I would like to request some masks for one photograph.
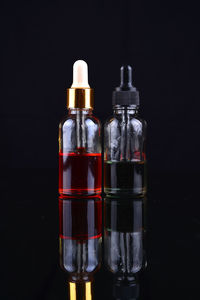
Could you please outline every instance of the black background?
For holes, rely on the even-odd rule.
[[[95,115],[103,121],[112,113],[111,98],[112,89],[119,85],[119,68],[124,63],[129,63],[133,68],[134,83],[140,92],[141,104],[140,114],[147,120],[148,126],[149,210],[149,266],[147,272],[146,294],[148,299],[197,299],[200,293],[198,279],[200,240],[200,232],[199,195],[198,190],[200,170],[199,113],[199,46],[199,6],[191,2],[145,1],[90,1],[1,1],[1,56],[3,61],[0,116],[1,136],[0,160],[1,168],[0,178],[1,182],[1,270],[2,275],[0,295],[0,299],[66,299],[66,280],[58,265],[58,210],[57,205],[58,123],[66,113],[66,88],[72,84],[72,65],[76,59],[85,59],[89,66],[89,85],[95,89]],[[96,299],[111,299],[111,275],[102,269],[96,276]]]

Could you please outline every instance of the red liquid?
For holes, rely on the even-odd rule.
[[[84,240],[97,238],[101,237],[102,233],[102,202],[101,197],[97,196],[91,198],[83,199],[72,198],[66,199],[59,198],[59,234],[62,239],[69,239]]]
[[[101,176],[102,172],[101,153],[84,153],[83,150],[78,153],[59,153],[59,193],[65,195],[91,195],[101,193]]]

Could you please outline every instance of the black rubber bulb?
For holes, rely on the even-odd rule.
[[[114,91],[113,92],[113,96],[112,100],[113,106],[118,105],[134,105],[139,106],[139,93],[136,88],[132,84],[132,70],[131,66],[127,65],[123,65],[120,69],[120,86],[116,87]]]
[[[125,91],[129,91],[134,89],[134,87],[132,85],[132,70],[131,66],[127,65],[123,65],[120,70],[121,83],[120,84],[120,90]]]

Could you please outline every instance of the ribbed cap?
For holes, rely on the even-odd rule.
[[[134,282],[130,283],[122,281],[123,282],[117,282],[114,284],[113,291],[113,295],[114,299],[119,300],[134,300],[138,299],[139,295],[139,286],[138,284]]]

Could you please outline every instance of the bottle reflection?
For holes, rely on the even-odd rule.
[[[107,197],[104,204],[105,220],[104,224],[105,228],[104,242],[105,252],[105,263],[110,271],[115,274],[115,280],[113,292],[115,299],[136,299],[138,296],[138,284],[139,276],[146,264],[144,238],[145,231],[144,226],[144,210],[146,198],[139,198],[135,199],[131,198],[111,198]]]
[[[116,279],[114,282],[113,289],[113,298],[116,300],[133,300],[140,299],[139,296],[139,284],[134,281],[130,281],[126,279],[125,279],[121,281]]]
[[[102,200],[100,196],[94,196],[96,197],[82,198],[67,198],[59,197],[59,217],[60,225],[59,223],[60,249],[60,266],[69,274],[69,299],[92,299],[92,288],[93,274],[97,271],[100,266],[101,252],[102,226]]]

